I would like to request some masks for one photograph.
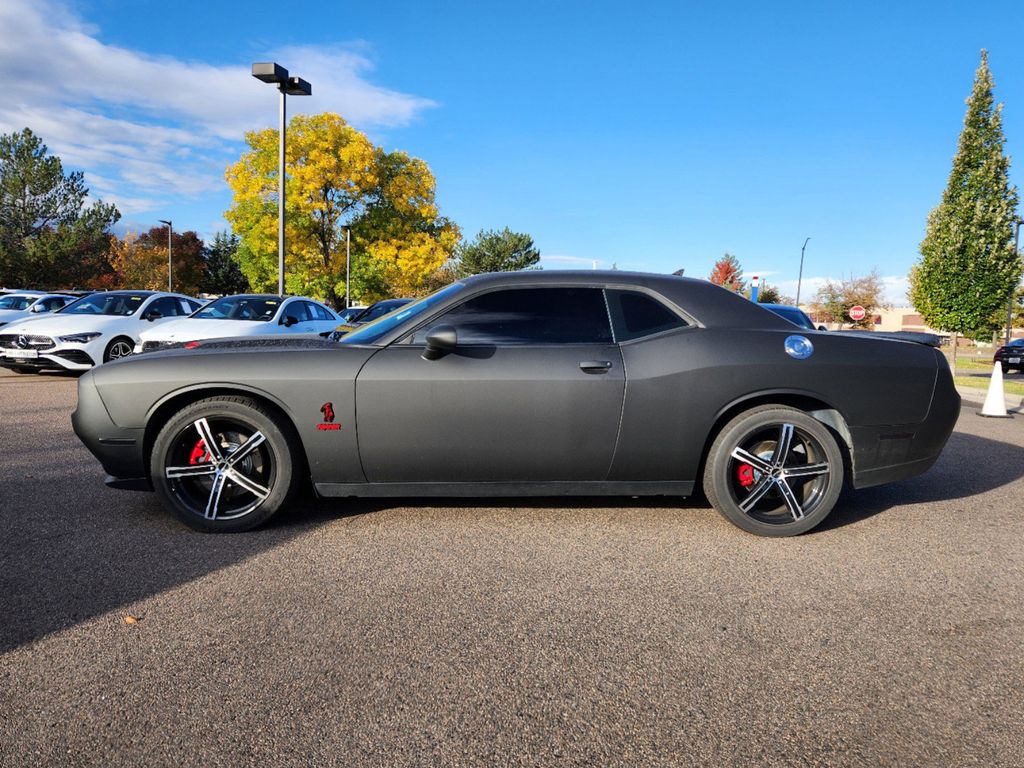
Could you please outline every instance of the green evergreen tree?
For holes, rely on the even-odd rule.
[[[205,293],[221,295],[228,295],[249,291],[249,284],[239,265],[237,254],[239,245],[239,238],[235,235],[223,231],[216,234],[212,245],[206,249],[205,260],[205,269],[201,289]]]
[[[459,246],[457,253],[459,273],[464,276],[488,272],[515,271],[535,268],[541,257],[531,237],[524,233],[515,233],[506,228],[501,231],[489,230],[479,232],[473,241]]]
[[[947,186],[940,203],[929,215],[926,235],[920,247],[921,258],[910,273],[910,297],[915,307],[929,326],[952,333],[954,365],[958,333],[973,334],[989,325],[994,313],[1005,307],[1021,276],[1021,260],[1011,244],[1018,200],[1017,189],[1009,184],[1009,160],[1004,153],[1004,137],[1001,119],[1002,104],[994,105],[992,76],[989,69],[987,52],[983,50],[974,83]]]
[[[109,250],[110,227],[121,217],[115,206],[96,202],[85,208],[88,191],[81,171],[65,174],[59,157],[48,155],[48,148],[26,127],[20,132],[0,135],[0,283],[22,287],[67,287],[89,283],[111,270],[106,258]]]

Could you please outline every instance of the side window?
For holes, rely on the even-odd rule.
[[[451,310],[426,327],[415,332],[413,343],[423,343],[430,328],[437,325],[454,326],[460,344],[520,345],[610,343],[612,338],[602,290],[597,288],[532,288],[501,290],[475,297]]]
[[[43,307],[46,311],[52,311],[60,308],[66,304],[66,299],[58,297],[44,300]]]
[[[313,303],[308,304],[315,320],[328,321],[333,321],[335,319],[326,308],[321,305]]]
[[[688,325],[684,320],[652,297],[637,291],[607,290],[608,305],[615,331],[616,341],[623,342],[678,328],[682,328]]]
[[[181,309],[181,315],[189,315],[199,309],[202,305],[200,302],[188,299],[178,299]]]
[[[284,315],[287,316],[293,316],[300,322],[307,322],[310,318],[308,308],[308,303],[303,301],[294,301],[285,308]]]
[[[154,301],[147,310],[147,312],[154,311],[159,312],[162,318],[179,316],[180,312],[176,299],[172,297],[163,297]]]

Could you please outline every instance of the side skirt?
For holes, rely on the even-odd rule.
[[[691,481],[640,482],[576,481],[562,482],[490,482],[468,483],[315,483],[317,494],[323,497],[525,497],[590,496],[671,496],[684,497],[692,494],[694,485]]]

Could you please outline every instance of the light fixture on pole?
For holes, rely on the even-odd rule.
[[[801,256],[798,280],[798,285],[795,305],[798,307],[800,306],[800,297],[802,278],[802,274],[804,259],[804,253],[806,246],[811,237],[807,237],[801,249]]]
[[[286,185],[286,96],[311,95],[311,84],[299,77],[289,76],[288,70],[273,62],[262,62],[252,64],[252,76],[264,82],[277,85],[280,95],[279,136],[279,171],[278,229],[279,275],[278,286],[279,294],[284,295],[285,215]]]
[[[172,233],[173,229],[171,220],[157,220],[161,223],[167,225],[168,229],[168,292],[172,292]]]

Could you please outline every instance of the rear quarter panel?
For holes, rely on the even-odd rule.
[[[665,336],[623,344],[622,349],[627,381],[620,435],[610,474],[610,480],[695,478],[709,433],[720,416],[734,404],[765,394],[790,394],[814,398],[837,410],[851,427],[916,423],[927,417],[937,369],[935,350],[917,344],[805,331],[795,328],[791,330],[766,330],[692,328]],[[814,354],[806,360],[793,359],[783,349],[787,335],[803,335],[814,343]]]

